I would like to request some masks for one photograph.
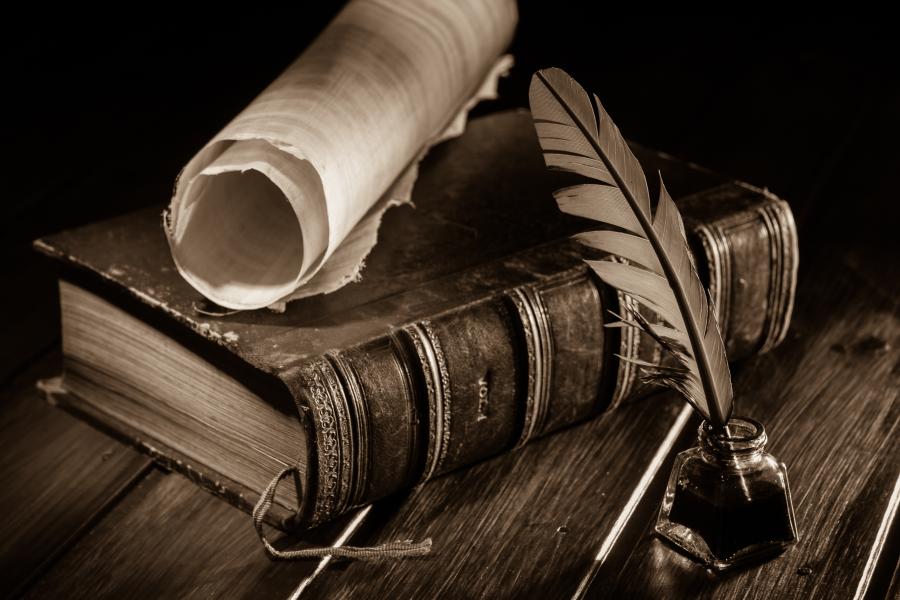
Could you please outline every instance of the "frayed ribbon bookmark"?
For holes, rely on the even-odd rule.
[[[264,518],[271,506],[279,483],[289,475],[298,473],[297,467],[287,467],[274,478],[263,492],[253,510],[252,517],[254,526],[268,556],[274,560],[293,560],[325,557],[329,556],[353,560],[374,561],[380,560],[419,557],[429,554],[432,546],[431,537],[416,543],[411,540],[396,541],[376,546],[366,547],[339,546],[319,547],[282,551],[273,547],[267,538],[263,529]]]

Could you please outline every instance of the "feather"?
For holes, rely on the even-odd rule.
[[[585,260],[604,282],[634,298],[638,303],[658,314],[667,325],[654,325],[635,310],[613,326],[636,327],[653,337],[675,360],[678,366],[663,366],[627,359],[640,365],[645,380],[675,389],[712,423],[725,427],[733,411],[733,392],[729,368],[711,297],[700,281],[686,239],[682,217],[660,178],[660,190],[655,209],[651,207],[649,190],[643,169],[595,94],[591,96],[563,70],[553,68],[536,72],[532,80],[529,95],[533,119],[547,167],[586,177],[590,182],[559,189],[554,195],[561,211],[613,227],[575,235],[579,243],[619,258],[625,261]]]

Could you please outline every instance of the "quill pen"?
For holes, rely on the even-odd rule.
[[[554,195],[561,211],[614,227],[575,235],[580,243],[617,257],[625,261],[585,260],[601,280],[631,297],[660,316],[667,325],[652,324],[637,311],[630,311],[612,326],[639,328],[657,341],[676,360],[677,366],[663,366],[628,359],[642,367],[645,380],[679,391],[712,425],[725,428],[732,413],[733,393],[729,367],[711,299],[699,279],[686,239],[682,218],[660,178],[659,198],[653,210],[644,171],[595,94],[592,98],[574,79],[558,68],[537,71],[530,84],[529,97],[533,119],[548,168],[578,174],[591,181],[555,191]]]

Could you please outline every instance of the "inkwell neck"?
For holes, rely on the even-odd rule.
[[[703,421],[698,429],[698,440],[705,459],[709,462],[713,462],[735,468],[740,468],[752,465],[762,456],[767,440],[767,436],[762,424],[752,419],[740,417],[734,417],[729,421],[727,432],[721,428],[715,427],[707,421]]]

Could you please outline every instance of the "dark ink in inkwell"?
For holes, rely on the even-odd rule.
[[[762,425],[750,419],[734,418],[729,424],[730,437],[705,422],[699,428],[699,446],[678,454],[656,526],[657,532],[708,566],[722,570],[778,553],[798,539],[785,466],[764,450],[767,437]]]

